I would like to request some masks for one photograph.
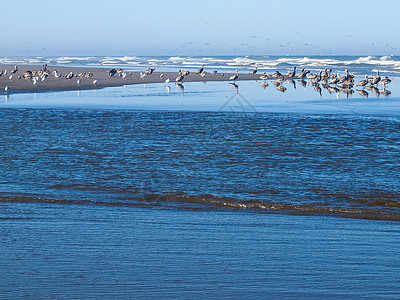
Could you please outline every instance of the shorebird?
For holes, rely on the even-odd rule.
[[[212,70],[211,73],[213,75],[217,74],[217,70]]]
[[[277,71],[270,76],[273,78],[277,78],[283,75],[278,71]]]
[[[200,75],[203,77],[205,77],[207,73],[204,69],[203,72],[202,71]]]
[[[53,70],[53,74],[55,78],[60,78],[61,76],[62,75],[58,73],[56,69],[54,72]]]
[[[296,67],[295,65],[293,72],[288,71],[286,75],[286,78],[292,79],[295,75],[296,71]]]
[[[340,76],[338,72],[336,75],[334,74],[331,75],[331,81],[330,79],[329,84],[337,84],[339,82],[340,78]]]
[[[204,63],[201,68],[198,69],[197,74],[201,74],[203,72],[204,68]]]
[[[66,79],[71,79],[75,76],[74,75],[72,72],[72,71],[66,75]]]
[[[378,84],[381,79],[380,74],[379,76],[379,71],[377,71],[377,75],[374,77],[373,78],[370,82],[371,85],[374,85]]]
[[[87,78],[91,78],[93,75],[93,73],[91,72],[87,72],[89,73],[86,73],[85,77]]]
[[[235,84],[235,82],[238,78],[239,77],[237,68],[236,70],[236,74],[235,74],[231,76],[230,76],[229,80],[233,80],[234,82]]]
[[[170,80],[168,77],[165,81],[166,85],[167,84],[171,81]]]
[[[253,75],[257,73],[257,66],[255,66],[253,70],[248,73],[252,75]]]
[[[383,84],[384,88],[385,88],[387,83],[388,85],[391,81],[391,79],[387,76],[385,76],[385,78],[380,80],[380,82],[378,83]]]
[[[36,86],[38,81],[38,77],[34,77],[33,80],[33,85],[35,85]]]
[[[190,74],[190,72],[191,71],[187,70],[183,72],[182,75],[186,76]]]
[[[265,89],[266,88],[270,85],[269,84],[264,82],[261,82],[259,85]]]
[[[81,81],[79,78],[77,81],[78,86],[79,84],[80,86]]]
[[[93,83],[93,85],[96,85],[98,82],[98,80],[94,80]]]
[[[108,75],[111,77],[115,75],[117,72],[118,71],[114,68],[108,71]]]
[[[183,82],[184,76],[183,75],[179,75],[175,80],[177,82],[181,82],[179,83]]]
[[[164,77],[164,75],[162,74],[160,74],[160,78],[163,79]]]
[[[8,93],[9,89],[8,85],[7,87],[6,85],[4,91],[5,89],[5,93]]]
[[[13,71],[12,69],[11,74],[15,74],[18,70],[18,68],[15,64]]]
[[[268,74],[264,73],[265,74],[262,74],[259,78],[263,80],[269,79],[267,78],[269,77]]]
[[[363,88],[367,85],[369,81],[368,82],[368,77],[369,76],[365,75],[365,80],[358,81],[360,82],[357,84],[357,86],[361,86]]]
[[[25,79],[31,79],[33,78],[33,74],[32,72],[28,70],[29,71],[24,72],[23,77]]]

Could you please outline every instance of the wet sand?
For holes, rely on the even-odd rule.
[[[109,76],[108,72],[111,68],[64,67],[60,67],[48,66],[47,68],[51,73],[43,82],[40,77],[35,85],[32,80],[23,78],[23,74],[28,70],[32,72],[42,70],[42,66],[36,65],[18,65],[18,71],[12,75],[11,72],[14,68],[14,65],[0,65],[0,70],[7,70],[7,74],[0,77],[0,92],[4,94],[6,85],[8,88],[8,93],[23,92],[27,92],[76,90],[97,89],[101,88],[137,84],[162,83],[169,78],[171,82],[174,82],[178,76],[178,70],[175,72],[158,72],[154,71],[152,75],[147,75],[142,79],[139,72],[127,72],[125,79],[117,73],[113,76]],[[225,81],[229,81],[230,76],[235,75],[232,73],[223,73],[212,74],[208,72],[212,71],[206,69],[207,73],[204,78],[199,74],[192,72],[183,79],[184,82]],[[239,74],[238,81],[243,80],[258,80],[261,74]],[[76,76],[82,72],[92,72],[93,76],[89,78]],[[67,79],[66,75],[71,72],[75,75],[72,79]],[[62,76],[57,78],[52,74],[56,70]],[[163,78],[159,77],[163,73]],[[79,84],[76,82],[80,80]]]

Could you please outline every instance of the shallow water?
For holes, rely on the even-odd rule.
[[[323,89],[320,94],[310,87],[286,85],[288,91],[281,93],[271,85],[264,90],[257,82],[240,82],[234,87],[225,82],[185,83],[184,89],[170,84],[169,89],[164,85],[131,86],[88,91],[2,95],[0,102],[0,240],[0,297],[10,298],[133,297],[171,298],[220,297],[346,298],[397,299],[400,281],[398,255],[400,208],[400,105],[398,79],[393,79],[390,96],[370,94],[367,99],[356,92],[350,95],[330,93]]]

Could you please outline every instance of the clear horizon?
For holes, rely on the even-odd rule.
[[[111,2],[101,1],[79,1],[57,2],[46,0],[39,0],[34,2],[22,0],[3,3],[3,24],[10,24],[0,35],[2,41],[1,56],[119,56],[123,55],[140,56],[248,56],[259,55],[282,56],[372,55],[376,56],[391,55],[398,56],[400,51],[400,40],[392,38],[397,35],[397,13],[400,7],[399,1],[390,0],[385,2],[386,9],[377,11],[376,3],[369,0],[348,2],[341,0],[332,5],[318,1],[298,2],[286,2],[284,6],[274,3],[255,1],[250,5],[235,0],[231,1],[214,2],[207,0],[200,3],[183,4],[177,1],[164,2],[154,1],[147,3],[123,0]],[[384,22],[375,21],[373,17],[378,14],[384,18]]]

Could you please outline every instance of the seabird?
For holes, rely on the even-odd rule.
[[[204,69],[202,73],[201,71],[201,76],[204,77],[205,77],[207,73]]]
[[[115,75],[117,72],[118,71],[114,68],[110,70],[109,69],[108,74],[110,77]]]
[[[175,81],[178,82],[183,82],[184,77],[185,76],[181,75],[177,77]]]
[[[72,72],[72,71],[66,75],[66,79],[71,79],[75,76],[74,75]]]
[[[365,75],[365,80],[361,80],[357,85],[358,86],[360,86],[364,88],[368,83],[369,81],[368,82],[368,77],[369,76]]]
[[[262,87],[265,89],[266,88],[270,85],[269,84],[264,82],[261,82],[260,85]]]
[[[296,67],[295,65],[293,72],[287,72],[286,77],[287,78],[292,79],[295,75],[296,71]]]
[[[165,81],[166,85],[167,84],[171,81],[170,80],[168,77]]]
[[[229,79],[229,80],[233,80],[234,82],[238,79],[239,75],[238,76],[238,71],[236,68],[236,74],[232,75]]]
[[[98,82],[98,80],[94,80],[93,83],[93,85],[96,85]]]
[[[265,74],[262,74],[259,78],[263,80],[269,79],[267,78],[269,77],[268,74],[264,73]]]
[[[163,79],[164,77],[164,75],[162,74],[160,74],[160,78]]]
[[[213,75],[217,74],[217,70],[212,70],[211,73]]]
[[[255,66],[253,70],[248,73],[252,75],[253,75],[257,73],[257,66]]]
[[[77,81],[78,86],[79,84],[80,86],[81,81],[79,78]]]
[[[377,71],[377,75],[374,77],[373,78],[370,83],[371,85],[375,85],[378,84],[381,79],[380,74],[379,76],[379,71]]]
[[[11,74],[15,74],[18,70],[18,68],[15,64],[13,71],[12,69]]]
[[[201,74],[204,70],[204,63],[201,68],[198,69],[197,74]]]
[[[9,89],[8,85],[7,87],[6,85],[4,91],[5,89],[5,93],[8,93]]]
[[[385,88],[387,83],[388,85],[391,81],[391,80],[388,76],[385,76],[385,78],[380,80],[380,82],[378,83],[383,84],[383,85]]]

